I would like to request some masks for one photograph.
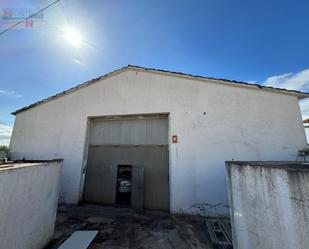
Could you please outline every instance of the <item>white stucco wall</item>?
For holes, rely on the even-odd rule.
[[[250,89],[191,79],[128,69],[125,71],[38,106],[17,114],[10,145],[13,158],[41,159],[64,158],[61,181],[61,194],[63,201],[73,203],[78,202],[81,190],[81,178],[83,154],[86,134],[87,118],[93,116],[157,113],[169,113],[170,135],[177,134],[179,141],[176,145],[170,142],[170,179],[171,211],[192,213],[196,212],[217,213],[228,213],[227,204],[226,178],[224,164],[225,160],[295,160],[298,149],[303,148],[306,144],[304,129],[302,125],[298,99],[294,96],[264,91],[256,88]]]
[[[307,249],[309,242],[309,228],[308,224],[309,218],[309,166],[303,168],[299,165],[276,163],[269,163],[258,162],[258,164],[246,162],[240,164],[232,163],[227,164],[229,184],[229,194],[231,205],[231,213],[233,229],[233,244],[235,249],[289,249],[293,248],[302,249]]]
[[[49,163],[30,163],[14,164],[14,166],[9,168],[0,168],[0,247],[10,249],[42,249],[51,239],[53,235],[57,208],[59,189],[60,167],[61,162],[51,162]]]

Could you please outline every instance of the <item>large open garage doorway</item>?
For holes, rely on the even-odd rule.
[[[93,119],[90,124],[88,156],[83,196],[85,202],[108,204],[112,205],[116,204],[136,207],[141,206],[148,209],[169,210],[169,174],[168,131],[168,115],[160,115],[119,116]]]

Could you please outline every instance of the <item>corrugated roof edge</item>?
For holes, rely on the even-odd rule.
[[[101,79],[109,77],[126,69],[135,69],[162,73],[173,74],[176,76],[180,76],[193,78],[203,80],[210,80],[225,83],[235,84],[247,86],[254,87],[261,89],[273,91],[280,93],[295,95],[300,99],[309,97],[309,93],[293,90],[289,90],[281,88],[277,88],[268,86],[264,86],[257,84],[240,81],[235,80],[231,80],[220,78],[208,77],[179,72],[165,70],[152,68],[148,68],[134,65],[129,65],[113,71],[106,74],[90,80],[69,89],[59,93],[51,96],[47,98],[36,102],[30,105],[26,106],[11,113],[11,114],[16,115],[16,114],[36,106],[43,103],[47,102],[53,99],[64,95],[71,92],[79,89],[82,87],[87,86]]]

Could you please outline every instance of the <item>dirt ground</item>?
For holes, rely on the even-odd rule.
[[[75,230],[98,230],[99,232],[91,244],[88,249],[114,249],[123,248],[154,249],[164,248],[169,249],[188,249],[192,248],[197,249],[212,249],[206,228],[203,224],[201,218],[197,216],[172,215],[166,212],[146,211],[142,213],[138,213],[128,208],[121,208],[92,205],[81,205],[77,206],[65,206],[59,207],[58,212],[54,237],[49,245],[44,249],[57,249]]]

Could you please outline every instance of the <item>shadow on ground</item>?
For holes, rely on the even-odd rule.
[[[142,213],[135,212],[131,209],[99,206],[93,205],[81,205],[79,206],[63,206],[59,207],[58,212],[54,237],[49,245],[44,249],[57,249],[75,230],[98,230],[99,232],[88,249],[110,249],[123,248],[154,249],[164,248],[169,249],[188,249],[192,248],[207,249],[212,249],[208,234],[202,222],[202,218],[195,216],[172,215],[164,212],[146,211]]]

